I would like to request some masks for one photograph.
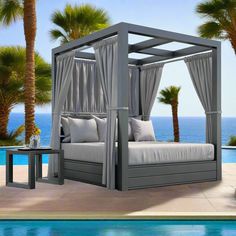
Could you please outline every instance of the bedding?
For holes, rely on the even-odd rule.
[[[147,121],[137,120],[139,119],[132,118],[131,121],[132,129],[135,141],[155,141],[155,135],[153,127],[152,122],[151,120]]]
[[[97,129],[97,125],[95,119],[88,119],[90,120],[82,119],[74,119],[69,117],[68,119],[69,121],[70,133],[71,139],[71,143],[88,142],[97,142],[99,141]]]
[[[96,121],[98,130],[99,140],[100,142],[104,142],[105,141],[107,118],[104,118],[102,119],[96,116],[92,115],[92,116]],[[128,140],[130,141],[134,141],[134,137],[131,127],[131,118],[129,118],[128,123]],[[118,132],[117,130],[118,126],[117,124],[116,133],[116,142],[118,138]],[[116,125],[118,121],[117,120],[116,118]]]
[[[176,143],[154,142],[129,142],[129,165],[153,164],[162,163],[184,162],[197,161],[207,161],[214,160],[214,146],[211,144],[204,144],[182,143]],[[99,163],[103,163],[104,151],[104,143],[98,142],[92,143],[62,143],[62,148],[64,151],[64,155],[65,159],[69,159]]]
[[[64,140],[63,138],[62,142],[66,143],[71,141],[70,135],[70,131],[69,122],[68,118],[62,117],[61,118],[61,122],[65,138],[64,136]]]

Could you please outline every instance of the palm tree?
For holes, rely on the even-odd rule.
[[[10,138],[11,134],[8,133],[7,128],[8,123],[9,115],[13,107],[17,104],[24,102],[24,86],[26,63],[26,49],[23,47],[16,46],[12,47],[0,47],[0,140],[7,140]],[[36,83],[36,104],[44,104],[49,102],[51,97],[51,66],[43,60],[43,58],[37,53],[35,53],[35,61]]]
[[[76,5],[73,6],[69,4],[67,4],[62,12],[57,10],[53,13],[51,18],[52,22],[57,26],[49,32],[53,40],[60,40],[60,43],[63,44],[72,40],[78,39],[91,33],[107,27],[109,26],[109,19],[108,15],[105,10],[101,9],[102,8],[97,8],[90,4]]]
[[[162,102],[160,103],[171,105],[173,122],[174,134],[174,140],[175,142],[179,142],[179,131],[178,112],[178,97],[181,87],[171,86],[160,91],[160,97],[158,97],[159,102]]]
[[[236,0],[209,0],[201,3],[197,5],[196,10],[202,17],[206,19],[205,23],[204,23],[198,27],[198,31],[201,37],[228,40],[230,41],[236,55]]]
[[[7,26],[19,19],[23,19],[24,26],[24,30],[26,45],[26,62],[25,73],[24,92],[25,114],[25,125],[26,131],[25,140],[27,144],[32,133],[34,128],[34,122],[35,116],[34,118],[35,98],[35,55],[34,51],[36,32],[36,4],[35,0],[0,0],[0,22]]]

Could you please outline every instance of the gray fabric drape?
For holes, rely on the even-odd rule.
[[[67,53],[57,57],[56,66],[56,77],[54,82],[53,97],[54,103],[53,101],[52,114],[52,122],[51,143],[51,147],[54,149],[60,149],[60,120],[62,111],[71,81],[72,81],[74,68],[74,62],[75,52],[73,51],[69,53]],[[49,160],[49,168],[48,173],[49,177],[53,176],[58,170],[57,169],[58,165],[57,160],[57,158],[52,158],[52,156]]]
[[[143,66],[141,67],[140,78],[140,91],[141,103],[142,115],[144,120],[149,120],[151,111],[152,108],[156,97],[160,82],[163,68],[164,64],[154,64],[152,65]]]
[[[85,113],[106,113],[106,103],[101,84],[100,78],[100,74],[95,61],[91,61],[80,59],[75,59],[75,67],[73,75],[73,79],[70,84],[65,103],[63,110],[63,112],[67,113]],[[139,116],[139,69],[134,66],[129,66],[129,79],[128,83],[129,97],[129,116]]]
[[[116,111],[117,105],[117,68],[118,46],[117,37],[113,37],[99,42],[93,45],[95,52],[95,56],[100,73],[100,79],[104,94],[107,106],[107,126],[105,144],[105,155],[103,163],[103,173],[102,182],[106,185],[108,189],[114,189],[115,187],[115,137],[116,123],[117,109]]]
[[[205,111],[206,115],[206,142],[211,144],[212,140],[212,119],[211,115],[218,111],[212,111],[212,53],[204,53],[206,54],[192,56],[185,59],[185,62],[189,71],[193,84],[198,96]]]
[[[140,91],[139,82],[139,70],[137,67],[133,66],[129,66],[129,70],[128,91],[128,96],[129,116],[138,116],[139,114],[139,89]]]
[[[99,73],[96,67],[96,62],[77,59],[75,61],[75,67],[72,81],[67,94],[65,104],[63,111],[66,112],[73,112],[77,113],[81,112],[94,113],[106,113],[106,107],[104,95],[102,90],[101,83],[99,77]]]

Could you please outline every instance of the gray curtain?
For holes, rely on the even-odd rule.
[[[206,54],[197,55],[189,57],[185,59],[185,62],[189,71],[193,84],[198,96],[205,111],[206,115],[206,142],[211,144],[212,140],[212,114],[216,113],[218,111],[212,111],[212,53],[204,53]]]
[[[74,76],[68,91],[63,111],[65,112],[73,112],[77,113],[81,112],[94,113],[106,113],[106,107],[105,100],[99,77],[99,73],[96,67],[96,62],[86,60],[76,59],[75,62]]]
[[[56,64],[56,77],[54,81],[52,111],[52,120],[51,143],[51,147],[54,149],[60,149],[60,122],[62,110],[65,103],[66,95],[67,95],[70,84],[73,78],[75,52],[73,51],[69,53],[67,53],[57,57]],[[49,177],[52,177],[58,170],[58,165],[57,158],[54,158],[50,157],[49,162],[49,168],[48,173]]]
[[[129,116],[138,116],[139,114],[139,89],[140,91],[139,82],[139,69],[135,66],[129,66],[129,72],[128,89],[128,99],[129,112]]]
[[[73,79],[70,84],[65,103],[63,110],[64,113],[106,113],[106,103],[103,91],[102,89],[99,70],[97,68],[95,61],[91,61],[80,59],[76,59]],[[139,116],[139,69],[134,66],[129,66],[129,79],[128,83],[129,99],[129,116]]]
[[[144,120],[149,120],[150,118],[150,114],[156,97],[160,82],[163,68],[164,64],[154,64],[152,65],[143,66],[141,67],[140,78],[140,93],[141,103],[142,115]]]
[[[115,187],[115,134],[116,125],[117,107],[117,66],[118,48],[117,37],[113,37],[99,42],[93,45],[95,52],[95,56],[100,73],[100,78],[107,106],[107,127],[105,143],[105,155],[103,163],[103,175],[102,182],[106,185],[108,189],[114,189]]]

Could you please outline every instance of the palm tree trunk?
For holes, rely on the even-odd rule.
[[[229,33],[230,38],[230,42],[233,49],[234,49],[234,53],[236,54],[236,33]]]
[[[0,104],[0,138],[4,139],[5,138],[6,138],[8,134],[7,130],[7,127],[9,119],[10,109],[6,104]]]
[[[24,86],[25,90],[25,128],[26,132],[25,137],[25,142],[28,143],[33,131],[35,116],[34,118],[35,98],[35,67],[34,48],[36,33],[36,8],[35,10],[36,5],[35,0],[24,0],[24,29],[26,44],[26,63],[25,82]]]
[[[178,103],[173,103],[171,104],[172,112],[173,125],[174,133],[174,140],[175,142],[179,142],[179,129],[178,114]]]

